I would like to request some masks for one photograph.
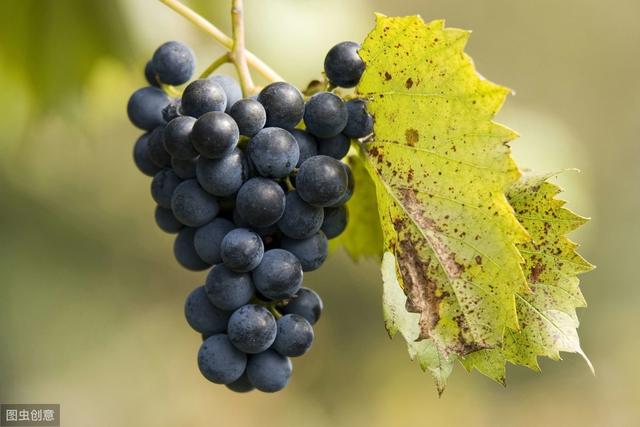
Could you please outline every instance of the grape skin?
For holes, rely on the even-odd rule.
[[[348,189],[348,175],[341,162],[328,156],[318,155],[307,160],[301,165],[296,178],[296,188],[300,197],[308,203],[314,206],[325,207],[330,206],[338,202]]]
[[[191,140],[196,150],[203,156],[207,158],[216,159],[221,158],[231,153],[237,145],[240,136],[238,127],[233,119],[224,112],[212,111],[204,114],[195,122],[191,134]]]
[[[268,127],[261,130],[250,140],[247,150],[250,159],[253,165],[261,176],[271,178],[282,178],[288,175],[295,167],[299,159],[299,148],[296,140],[290,133],[283,129],[272,127]]]
[[[167,209],[160,206],[156,206],[154,215],[156,223],[160,229],[168,233],[173,234],[179,232],[184,226],[181,222],[177,220],[171,209]]]
[[[323,304],[319,295],[311,289],[302,287],[295,296],[290,299],[287,304],[281,311],[285,314],[297,314],[303,317],[312,325],[318,321],[323,311]]]
[[[273,350],[266,350],[266,351],[253,356],[249,360],[247,364],[247,376],[252,385],[257,389],[264,392],[276,392],[283,389],[288,385],[292,372],[292,365],[290,359],[279,354]]]
[[[169,98],[163,91],[156,87],[144,87],[133,93],[128,102],[127,109],[128,116],[132,124],[141,129],[150,131],[157,127],[165,124],[162,111],[170,102]]]
[[[185,317],[188,323],[195,331],[208,336],[226,332],[228,322],[231,315],[231,312],[222,311],[211,304],[207,296],[203,286],[199,286],[190,293],[186,300],[184,309]]]
[[[207,338],[202,344],[198,353],[198,365],[203,376],[212,382],[219,384],[229,384],[239,379],[243,374],[247,365],[247,356],[233,346],[225,334],[218,334]]]
[[[225,265],[234,271],[241,272],[248,272],[256,268],[260,263],[264,254],[264,247],[262,239],[257,233],[245,228],[238,228],[229,232],[223,239],[220,248],[221,257]]]
[[[151,182],[151,194],[154,201],[163,208],[171,209],[171,201],[173,193],[177,187],[182,181],[171,169],[163,169],[154,176]]]
[[[304,239],[310,237],[319,231],[322,225],[324,218],[324,212],[323,208],[313,206],[303,201],[295,190],[286,194],[285,212],[282,217],[278,222],[278,228],[288,237],[295,239]]]
[[[150,157],[148,144],[150,133],[145,133],[139,137],[134,146],[133,155],[134,162],[139,171],[145,175],[152,177],[162,169],[153,163]]]
[[[179,85],[188,81],[191,77],[195,68],[195,56],[192,50],[185,44],[175,41],[170,41],[161,45],[155,52],[151,61],[153,70],[159,81],[166,84],[173,85]]]
[[[266,112],[263,106],[258,101],[251,99],[242,99],[235,103],[228,113],[236,122],[239,128],[240,134],[248,137],[252,137],[265,127],[266,119]]]
[[[171,207],[174,214],[179,221],[188,226],[193,227],[199,227],[211,221],[219,213],[219,205],[216,198],[203,190],[195,179],[190,179],[183,182],[177,186],[173,193],[171,201]]]
[[[306,239],[296,240],[298,239],[282,238],[281,247],[296,256],[300,262],[303,272],[312,271],[318,269],[324,262],[328,255],[328,244],[327,239],[323,232],[321,231]]]
[[[265,252],[261,263],[252,273],[252,277],[256,288],[261,294],[268,298],[275,300],[292,297],[298,291],[302,283],[303,271],[300,262],[294,255],[287,251],[282,249],[272,249]]]
[[[208,193],[221,197],[234,195],[248,178],[249,170],[246,158],[243,152],[236,147],[232,152],[219,159],[209,159],[205,157],[200,157],[196,166],[196,175],[199,183]]]
[[[340,207],[333,208],[329,207],[324,209],[324,220],[321,228],[328,239],[332,239],[340,235],[346,228],[348,221],[348,209],[344,206],[338,206]]]
[[[364,61],[358,54],[358,50],[360,49],[360,45],[354,42],[346,41],[338,44],[330,49],[325,58],[324,65],[324,69],[328,79],[333,85],[346,88],[350,88],[357,85],[364,71],[365,67]]]
[[[236,205],[239,212],[241,212],[241,217],[251,226],[260,228],[264,227],[268,227],[274,224],[282,217],[285,207],[285,195],[283,190],[278,184],[271,180],[264,178],[256,177],[251,179],[244,183],[237,194]]]
[[[234,272],[228,268],[223,264],[216,264],[210,271],[207,276],[205,284],[205,289],[208,297],[213,305],[222,310],[231,311],[235,310],[248,303],[253,296],[255,288],[250,275],[247,273],[240,273]]]
[[[184,227],[177,235],[174,244],[174,255],[179,264],[188,270],[199,271],[207,269],[210,265],[201,259],[195,250],[194,241],[195,229],[190,227]]]
[[[284,82],[276,82],[268,85],[259,93],[257,99],[264,107],[266,114],[266,127],[278,127],[286,129],[293,129],[302,119],[305,106],[303,97],[299,90],[291,84]]]
[[[234,346],[244,353],[253,354],[261,353],[269,348],[275,342],[277,331],[276,321],[271,313],[262,306],[254,304],[249,304],[241,307],[233,313],[229,319],[228,328],[228,335],[231,342]]]
[[[200,79],[192,82],[184,90],[181,101],[181,110],[183,114],[196,118],[200,117],[206,113],[214,111],[221,112],[225,111],[227,104],[227,100],[226,95],[222,87],[214,81],[209,79]]]
[[[333,93],[325,92],[321,92],[312,96],[307,102],[305,106],[304,117],[304,121],[308,132],[320,138],[328,138],[336,136],[347,126],[348,114],[347,108],[342,99]]]
[[[277,335],[272,348],[282,355],[289,357],[297,357],[306,353],[310,348],[314,339],[314,333],[311,324],[302,316],[295,314],[287,314],[277,320]]]

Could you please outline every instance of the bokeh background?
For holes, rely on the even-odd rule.
[[[153,221],[148,179],[137,172],[130,157],[138,131],[126,121],[125,106],[130,93],[144,84],[142,67],[157,45],[172,38],[190,43],[199,55],[199,71],[221,52],[217,44],[155,0],[0,0],[0,403],[62,403],[63,426],[431,426],[435,425],[522,426],[547,425],[640,426],[640,332],[640,289],[638,285],[640,120],[640,1],[546,0],[532,2],[499,0],[302,0],[246,1],[248,46],[288,79],[300,87],[320,73],[325,52],[339,40],[363,40],[373,23],[373,11],[393,15],[420,14],[427,20],[446,17],[449,25],[474,30],[468,49],[482,75],[515,89],[498,119],[522,133],[513,146],[519,165],[550,171],[578,167],[583,173],[566,173],[559,179],[572,208],[594,219],[573,237],[583,243],[581,252],[599,268],[583,277],[583,289],[591,307],[580,311],[582,345],[596,367],[595,378],[578,356],[568,354],[563,362],[542,361],[543,374],[510,367],[506,389],[481,376],[457,368],[443,397],[439,399],[429,376],[408,358],[402,338],[390,341],[383,328],[380,305],[381,282],[375,261],[354,264],[342,251],[333,254],[323,269],[304,278],[323,295],[326,311],[316,330],[315,349],[295,362],[292,384],[278,395],[236,395],[203,380],[194,362],[200,339],[183,321],[183,298],[202,281],[205,274],[184,272],[171,257],[172,237],[159,231]],[[229,32],[227,0],[188,1],[188,4]]]

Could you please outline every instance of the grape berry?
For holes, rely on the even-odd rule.
[[[167,42],[159,47],[145,67],[144,74],[149,86],[136,90],[129,100],[127,110],[131,123],[147,132],[139,137],[133,151],[134,163],[143,174],[152,177],[151,196],[156,203],[155,220],[160,230],[175,234],[174,255],[180,265],[194,272],[209,269],[204,286],[197,286],[186,299],[184,311],[187,322],[204,339],[197,356],[199,369],[205,378],[240,393],[255,389],[266,392],[278,392],[289,383],[292,371],[291,357],[301,356],[311,348],[314,338],[313,326],[321,316],[323,305],[317,293],[303,286],[303,273],[318,269],[328,256],[328,240],[337,237],[345,230],[348,220],[347,202],[353,194],[354,180],[349,166],[340,160],[349,152],[351,138],[366,138],[373,130],[373,117],[367,113],[365,101],[358,99],[343,100],[335,91],[317,93],[305,100],[299,89],[285,82],[270,83],[255,96],[244,98],[237,80],[227,76],[214,76],[191,81],[178,99],[171,99],[163,90],[167,86],[189,83],[195,68],[195,58],[190,48],[180,42]],[[325,59],[325,73],[332,86],[354,87],[365,69],[356,42],[343,42],[332,48]]]

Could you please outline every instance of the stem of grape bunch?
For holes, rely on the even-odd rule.
[[[236,25],[234,22],[234,33],[232,39],[209,21],[181,2],[177,0],[158,0],[188,20],[196,26],[211,36],[221,45],[230,51],[229,55],[233,56],[234,47],[237,43],[237,37],[242,35],[242,54],[245,58],[246,64],[254,69],[266,79],[270,82],[281,81],[285,81],[282,77],[257,56],[244,48],[244,32],[242,29],[239,34],[236,34]],[[220,58],[205,70],[210,73],[216,68],[225,62],[219,62]],[[240,2],[238,18],[242,28],[242,2]],[[236,9],[236,0],[233,3],[233,9]],[[239,70],[239,75],[242,83],[242,75]],[[235,15],[232,15],[232,21],[235,21]]]
[[[232,0],[232,20],[233,46],[230,55],[235,66],[239,77],[242,90],[244,96],[249,96],[254,91],[254,86],[247,62],[245,47],[245,37],[243,13],[243,0]]]

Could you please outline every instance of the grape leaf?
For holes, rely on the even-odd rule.
[[[382,258],[382,250],[383,238],[379,220],[375,189],[374,185],[364,165],[362,156],[358,154],[347,156],[347,161],[353,174],[355,185],[353,195],[347,206],[349,214],[349,220],[346,230],[338,237],[330,241],[331,250],[343,245],[354,261],[366,256]]]
[[[406,310],[407,298],[399,284],[396,274],[396,260],[392,253],[386,252],[383,257],[381,270],[383,281],[383,315],[386,328],[392,339],[399,331],[407,343],[409,353],[412,360],[417,360],[423,371],[429,371],[434,379],[439,393],[442,394],[446,385],[446,381],[453,368],[454,358],[448,359],[442,356],[431,339],[418,340],[420,335],[419,320],[420,314],[411,313]]]
[[[518,316],[521,328],[519,332],[507,331],[503,348],[480,351],[467,356],[462,362],[468,370],[474,368],[498,382],[504,382],[505,361],[539,370],[538,356],[545,356],[555,360],[560,360],[560,352],[573,352],[581,355],[593,371],[592,365],[582,350],[576,329],[579,324],[576,313],[576,307],[585,307],[586,303],[580,290],[577,275],[591,270],[593,266],[576,252],[577,245],[567,238],[566,234],[585,224],[588,219],[577,215],[564,207],[565,202],[554,197],[560,192],[559,187],[547,181],[552,175],[525,174],[506,194],[516,212],[516,216],[532,237],[531,241],[517,246],[525,260],[524,270],[528,273],[528,280],[531,292],[517,295],[516,302]]]
[[[520,176],[506,143],[517,136],[512,130],[491,121],[510,91],[480,77],[463,49],[470,33],[457,29],[445,28],[442,20],[427,24],[418,16],[392,18],[378,15],[375,28],[367,37],[359,52],[367,67],[356,90],[358,95],[368,99],[368,109],[375,119],[373,138],[361,145],[369,173],[375,185],[385,247],[396,259],[398,280],[408,297],[407,309],[420,314],[420,338],[432,340],[441,354],[447,358],[501,345],[505,328],[518,329],[515,300],[515,293],[525,294],[528,290],[516,244],[528,241],[528,234],[518,222],[504,193]]]

